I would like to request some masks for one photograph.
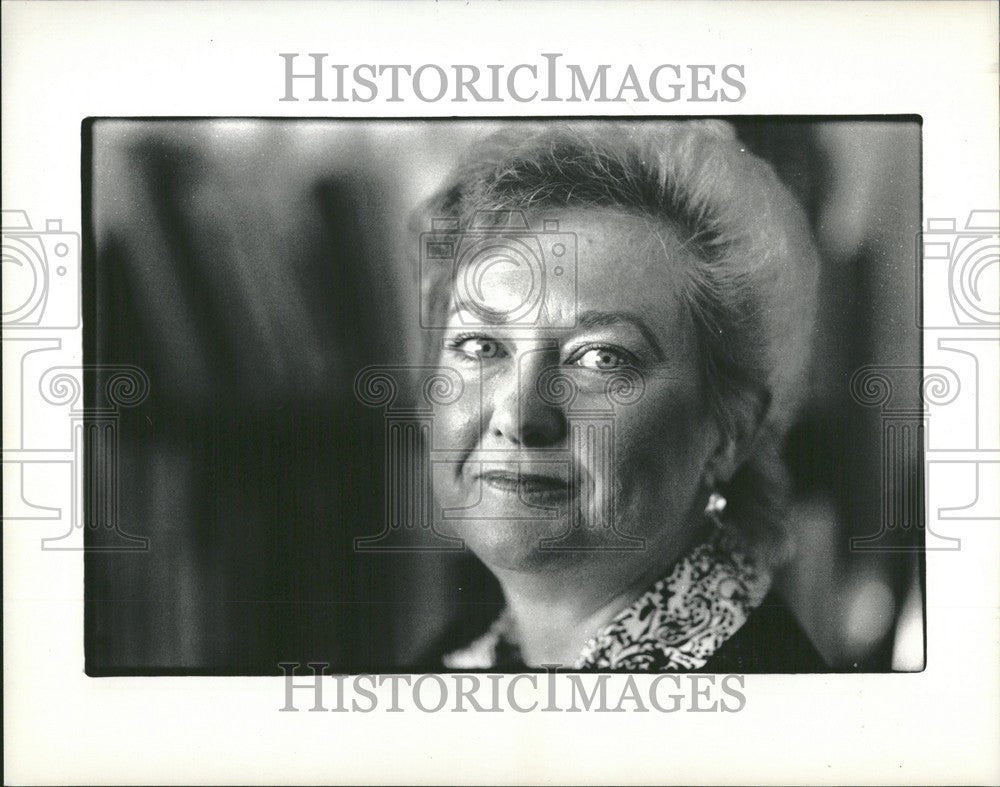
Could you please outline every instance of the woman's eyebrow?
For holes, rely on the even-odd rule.
[[[475,317],[474,323],[478,325],[494,325],[501,326],[510,322],[510,312],[491,309],[480,304],[477,304],[475,314],[465,307],[453,304],[449,309],[447,313],[448,318],[459,316],[464,313],[471,314]]]
[[[652,348],[660,361],[665,361],[665,355],[655,335],[645,321],[637,315],[632,313],[619,311],[601,311],[589,310],[579,315],[578,324],[580,328],[590,328],[607,327],[622,324],[628,324],[637,329]]]

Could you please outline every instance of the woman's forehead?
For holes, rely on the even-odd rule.
[[[618,286],[617,292],[606,293],[639,300],[653,285],[657,288],[673,283],[680,284],[683,279],[683,267],[692,253],[686,249],[675,231],[664,222],[651,217],[608,209],[588,209],[563,213],[559,221],[566,231],[574,234],[577,240],[577,278],[584,295],[600,296],[612,281]]]
[[[677,233],[666,224],[651,217],[605,208],[536,210],[526,214],[527,231],[518,243],[508,243],[514,236],[490,247],[491,252],[469,256],[469,263],[461,267],[456,285],[474,292],[476,301],[499,314],[513,314],[519,304],[538,296],[545,308],[536,310],[540,327],[564,327],[580,315],[590,312],[625,312],[640,316],[656,331],[674,332],[682,315],[682,290],[684,283],[684,266],[691,263],[692,252],[684,247]]]

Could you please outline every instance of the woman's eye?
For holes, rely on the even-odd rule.
[[[488,359],[506,356],[506,352],[500,343],[492,339],[484,337],[460,337],[451,343],[452,348],[470,357]]]
[[[586,368],[604,371],[630,365],[630,361],[624,354],[610,348],[601,347],[589,349],[580,354],[574,364]]]

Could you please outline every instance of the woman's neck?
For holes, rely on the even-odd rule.
[[[591,567],[578,583],[573,577],[558,578],[548,575],[544,583],[529,575],[512,575],[500,577],[510,613],[514,621],[522,658],[526,664],[535,667],[551,665],[572,666],[588,640],[593,637],[620,612],[631,604],[662,573],[661,569],[645,571],[623,586],[621,574],[611,577],[613,581],[601,582]]]

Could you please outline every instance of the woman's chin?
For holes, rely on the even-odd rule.
[[[597,542],[594,534],[588,534],[589,528],[571,527],[567,516],[544,519],[502,519],[450,520],[441,530],[463,539],[467,547],[491,569],[518,571],[532,571],[557,562],[575,561]]]

